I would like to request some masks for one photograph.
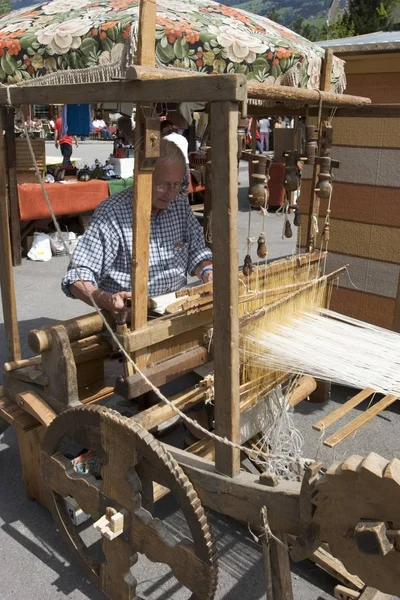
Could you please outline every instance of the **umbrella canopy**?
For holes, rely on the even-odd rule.
[[[207,0],[158,0],[155,36],[156,55],[159,66],[171,66],[207,73],[243,73],[249,79],[273,85],[286,84],[312,89],[319,87],[321,62],[324,52],[320,47],[266,18]],[[124,47],[132,28],[137,26],[139,15],[139,0],[52,0],[10,12],[0,18],[0,84],[16,84],[56,72],[72,69],[86,69],[101,66],[107,67],[121,59]],[[338,93],[344,90],[344,62],[335,58],[332,71],[332,89]]]

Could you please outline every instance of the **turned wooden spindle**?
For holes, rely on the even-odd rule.
[[[318,159],[320,167],[318,178],[317,187],[315,188],[315,192],[317,196],[320,200],[329,200],[332,193],[332,161],[330,157],[322,157]]]
[[[306,128],[306,155],[309,165],[314,165],[316,157],[318,153],[318,128],[314,125],[307,125]]]
[[[265,206],[268,200],[267,183],[267,168],[269,169],[270,160],[263,156],[261,156],[252,162],[253,168],[253,172],[251,176],[251,181],[248,196],[249,203],[252,207],[259,208]]]

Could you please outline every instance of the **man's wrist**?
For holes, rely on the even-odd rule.
[[[201,270],[200,275],[200,279],[204,281],[204,277],[207,272],[213,271],[213,266],[211,265],[207,265]]]

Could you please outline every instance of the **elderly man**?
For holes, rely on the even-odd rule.
[[[156,296],[178,290],[186,285],[188,274],[195,275],[204,282],[212,282],[212,253],[205,245],[202,229],[193,215],[186,195],[183,191],[186,168],[185,158],[177,145],[164,139],[161,143],[160,157],[157,161],[153,175],[152,197],[147,199],[152,204],[151,217],[149,277],[149,296]],[[96,210],[89,226],[74,252],[74,261],[85,284],[81,280],[75,268],[70,264],[62,283],[62,289],[69,296],[91,304],[88,289],[102,309],[119,312],[125,310],[125,301],[131,294],[132,224],[132,190],[129,189],[108,198]]]

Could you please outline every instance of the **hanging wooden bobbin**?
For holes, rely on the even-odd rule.
[[[246,277],[251,275],[253,271],[253,265],[251,257],[248,253],[245,257],[244,262],[243,269],[243,273]]]
[[[266,244],[265,234],[261,233],[258,239],[257,244],[258,244],[257,249],[257,254],[259,258],[264,258],[267,256],[268,252]]]
[[[291,238],[293,235],[293,233],[291,225],[289,220],[286,220],[285,225],[284,232],[284,236],[287,238]]]
[[[330,157],[322,157],[318,159],[320,170],[318,176],[317,188],[316,186],[315,191],[318,198],[322,200],[329,200],[332,193],[332,186],[331,182],[332,178],[332,162]]]

